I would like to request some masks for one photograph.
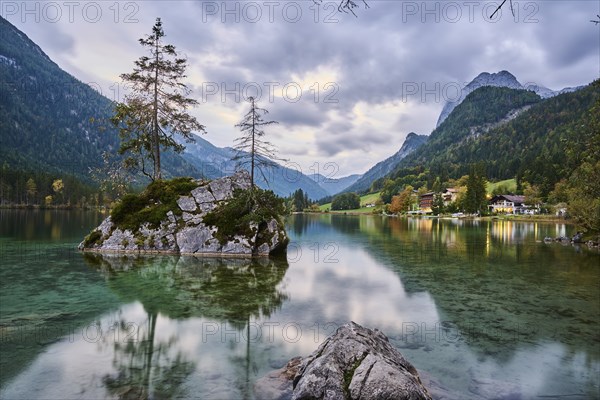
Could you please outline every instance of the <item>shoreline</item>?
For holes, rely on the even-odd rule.
[[[325,215],[329,214],[336,215],[370,215],[383,216],[397,218],[413,218],[436,219],[452,219],[475,220],[481,221],[492,220],[498,220],[522,222],[538,222],[561,223],[572,225],[575,223],[571,220],[549,215],[537,215],[533,216],[529,215],[507,215],[473,216],[466,215],[462,216],[441,215],[437,216],[429,215],[398,215],[381,213],[350,211],[341,211],[313,212],[309,211],[305,212],[295,212],[292,214],[308,214]]]
[[[560,217],[545,215],[507,215],[473,216],[466,215],[462,216],[441,215],[437,216],[429,215],[400,215],[380,213],[350,210],[348,211],[332,211],[322,212],[310,211],[292,212],[291,215],[301,214],[332,215],[346,215],[357,216],[366,215],[383,216],[397,218],[413,218],[436,219],[453,219],[476,220],[484,221],[489,220],[498,220],[522,222],[538,222],[561,223],[569,225],[574,225],[574,221]],[[105,207],[83,207],[70,205],[57,205],[53,206],[37,205],[0,205],[0,209],[11,210],[30,210],[34,211],[45,210],[76,211],[90,211],[107,212],[109,209]]]
[[[36,205],[2,204],[0,206],[0,210],[29,210],[33,211],[46,210],[74,211],[96,211],[103,212],[108,211],[108,208],[104,206],[84,206],[84,207],[73,205]]]

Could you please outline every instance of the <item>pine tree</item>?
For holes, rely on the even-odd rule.
[[[293,198],[293,202],[295,210],[295,211],[299,212],[303,210],[303,209],[307,207],[307,205],[305,201],[305,195],[302,189],[299,189],[294,192]]]
[[[33,178],[29,178],[27,182],[26,183],[26,197],[28,205],[32,200],[35,204],[35,196],[37,192],[37,186]]]
[[[433,198],[432,207],[431,206],[433,215],[438,215],[444,212],[445,209],[443,197],[441,193],[436,193]]]
[[[466,185],[467,188],[465,202],[465,211],[472,213],[480,213],[485,211],[487,205],[486,192],[486,186],[487,180],[485,176],[485,166],[481,163],[470,165],[470,171]]]
[[[265,121],[262,116],[268,114],[268,110],[257,107],[255,97],[249,97],[250,109],[244,116],[242,121],[234,126],[241,128],[242,135],[235,140],[236,144],[233,148],[238,151],[233,160],[238,162],[239,167],[249,166],[251,178],[251,186],[255,187],[255,169],[258,169],[265,180],[267,180],[262,167],[275,167],[275,160],[283,160],[277,157],[275,147],[270,143],[262,139],[265,134],[263,127],[279,123],[276,121]]]
[[[435,180],[432,186],[432,190],[434,193],[438,193],[441,192],[442,188],[440,177],[438,175]]]
[[[205,133],[205,128],[192,116],[187,113],[188,108],[196,106],[199,102],[187,96],[192,92],[181,82],[186,76],[187,59],[179,58],[174,46],[163,42],[164,34],[161,19],[157,18],[151,35],[139,40],[140,44],[149,51],[150,56],[142,56],[136,62],[133,73],[124,74],[120,76],[130,88],[132,92],[125,97],[125,102],[117,104],[112,121],[115,125],[120,127],[121,145],[119,152],[132,154],[126,161],[127,167],[140,168],[142,172],[153,180],[161,179],[161,149],[171,148],[180,153],[185,147],[175,141],[174,135],[181,135],[188,143],[193,141],[192,131]],[[145,168],[145,160],[150,160],[153,166],[151,175]]]

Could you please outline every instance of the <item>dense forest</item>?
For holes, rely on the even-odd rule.
[[[0,16],[0,53],[3,57],[0,61],[0,156],[2,171],[3,194],[12,193],[9,197],[0,197],[0,203],[21,202],[25,195],[21,183],[15,176],[38,176],[38,187],[44,187],[46,174],[80,181],[72,186],[91,187],[97,184],[91,179],[90,170],[103,167],[102,153],[116,154],[119,144],[118,132],[109,120],[114,112],[114,102],[93,88],[94,84],[85,84],[62,70],[34,43]],[[165,155],[165,170],[167,176],[189,175],[197,177],[201,175],[199,171],[177,154],[168,151]],[[110,92],[103,94],[113,97]]]
[[[572,93],[567,93],[542,101],[534,92],[494,87],[483,87],[471,93],[431,135],[430,140],[413,153],[402,160],[396,170],[385,178],[372,182],[371,191],[381,190],[385,182],[392,179],[400,191],[406,184],[415,187],[431,186],[438,176],[444,181],[468,174],[469,166],[474,163],[484,162],[487,178],[493,180],[516,178],[519,182],[526,181],[540,188],[542,197],[546,198],[558,182],[569,177],[581,162],[578,157],[584,145],[586,134],[593,135],[599,132],[593,120],[594,114],[591,110],[600,98],[599,80],[583,89]],[[570,156],[564,154],[570,150]]]
[[[56,206],[76,206],[80,207],[101,206],[110,201],[111,197],[103,192],[95,185],[83,183],[80,179],[72,175],[53,173],[38,170],[14,169],[9,168],[7,162],[0,168],[0,205],[12,204],[17,205],[42,205],[47,207]]]

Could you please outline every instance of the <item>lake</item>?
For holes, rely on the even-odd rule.
[[[287,227],[291,240],[286,259],[253,260],[160,256],[107,256],[79,253],[76,244],[105,217],[98,212],[62,211],[0,210],[0,397],[4,399],[139,398],[253,399],[253,383],[294,356],[310,354],[336,327],[351,320],[370,328],[379,328],[402,353],[421,372],[461,398],[545,398],[600,399],[600,253],[559,243],[543,244],[544,236],[573,235],[574,227],[550,223],[387,218],[378,216],[298,215],[288,216]]]

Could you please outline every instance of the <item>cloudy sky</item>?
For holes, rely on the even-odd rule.
[[[0,2],[0,14],[27,34],[61,67],[82,81],[92,84],[106,96],[118,100],[122,95],[119,75],[132,69],[134,60],[145,53],[136,40],[150,32],[156,17],[161,17],[167,38],[189,61],[188,82],[201,105],[192,112],[208,129],[204,138],[218,146],[230,146],[238,133],[234,127],[245,111],[244,95],[260,95],[260,105],[270,110],[269,116],[281,124],[268,130],[272,142],[279,147],[280,156],[298,164],[304,172],[323,171],[327,162],[339,166],[336,176],[365,172],[369,167],[396,152],[409,132],[431,134],[446,98],[455,98],[457,89],[482,72],[510,71],[523,83],[534,83],[556,89],[588,83],[600,76],[600,27],[590,22],[600,11],[600,1],[517,1],[512,15],[507,1],[499,16],[488,18],[498,3],[489,1],[422,1],[368,0],[368,8],[359,0],[356,16],[337,12],[337,2],[272,0],[268,1],[140,1]]]

